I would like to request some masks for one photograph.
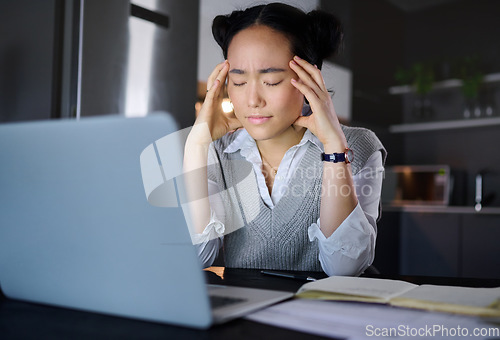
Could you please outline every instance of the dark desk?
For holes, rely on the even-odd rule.
[[[235,320],[222,325],[217,325],[206,331],[192,329],[92,313],[47,306],[6,299],[0,292],[0,339],[50,338],[93,339],[127,338],[154,339],[160,338],[165,339],[270,339],[282,338],[291,339],[318,339],[318,337],[289,330],[266,325],[242,319]],[[259,270],[224,269],[220,267],[214,267],[213,270],[222,276],[210,271],[206,273],[208,283],[232,285],[280,290],[295,292],[304,282],[283,278],[272,277],[261,275]],[[321,277],[321,273],[314,273],[314,277]]]
[[[143,339],[154,338],[177,339],[274,339],[278,337],[290,339],[316,339],[320,337],[270,326],[242,319],[235,320],[223,325],[214,326],[209,331],[203,331],[166,325],[72,310],[28,303],[7,299],[1,294],[0,299],[0,339],[23,338],[70,338],[74,339],[103,338],[139,338]],[[212,283],[281,290],[295,292],[304,282],[291,279],[265,276],[260,274],[260,270],[226,269],[219,267],[214,267],[206,272],[208,282]],[[401,277],[401,278],[418,284],[429,283],[438,284],[491,287],[500,285],[500,280],[481,280],[417,277]],[[307,273],[317,278],[325,277],[320,273]]]

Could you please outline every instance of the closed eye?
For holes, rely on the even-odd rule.
[[[282,83],[283,81],[282,79],[281,81],[274,83],[266,83],[268,82],[264,83],[268,86],[276,86]]]
[[[268,86],[273,87],[271,86],[276,86],[282,83],[284,81],[282,80],[279,81],[275,83],[264,82],[265,85]],[[233,82],[233,86],[238,87],[242,86],[246,84],[246,82],[237,83]]]

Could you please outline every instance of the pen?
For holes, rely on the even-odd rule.
[[[289,273],[274,271],[263,270],[262,269],[261,274],[273,276],[282,277],[300,280],[309,281],[316,281],[316,279],[312,277],[304,275],[293,274]]]

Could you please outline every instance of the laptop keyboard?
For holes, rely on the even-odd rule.
[[[246,299],[242,298],[227,297],[223,296],[210,295],[210,300],[212,308],[217,308],[224,307],[229,305],[246,301]]]

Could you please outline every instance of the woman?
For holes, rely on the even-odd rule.
[[[221,248],[224,252],[225,266],[230,267],[292,270],[323,271],[329,275],[359,275],[373,262],[385,150],[374,134],[366,129],[348,128],[340,125],[320,71],[323,59],[335,53],[342,40],[341,27],[334,17],[321,11],[305,12],[287,5],[274,3],[253,7],[214,18],[212,30],[216,41],[221,47],[226,60],[215,67],[208,80],[206,97],[185,146],[185,167],[192,219],[193,239],[198,246],[200,258],[205,266],[210,266]],[[228,94],[234,108],[234,116],[226,115],[219,110],[221,97],[226,80]]]

